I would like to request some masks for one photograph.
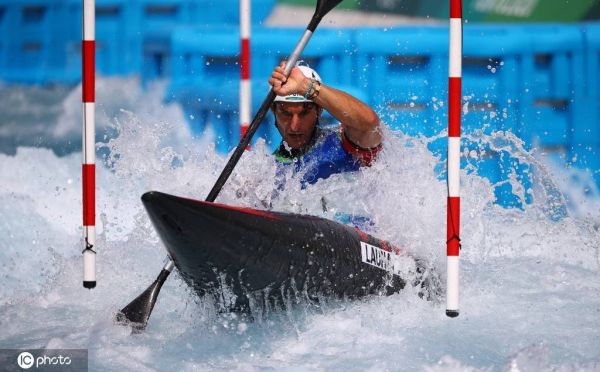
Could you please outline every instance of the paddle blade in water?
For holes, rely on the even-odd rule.
[[[143,330],[146,326],[151,313],[158,297],[161,288],[170,273],[170,271],[163,269],[155,281],[140,295],[118,313],[115,318],[116,323],[131,325],[134,330]]]

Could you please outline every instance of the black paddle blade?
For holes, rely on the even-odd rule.
[[[321,17],[325,16],[328,12],[334,8],[340,3],[344,0],[318,0],[317,2],[315,15]]]
[[[131,325],[135,332],[143,330],[146,326],[161,289],[163,285],[170,273],[170,271],[163,269],[157,278],[145,291],[119,312],[117,314],[115,318],[116,322],[123,325]]]
[[[344,0],[317,0],[316,9],[312,19],[307,28],[309,31],[314,32],[317,26],[325,15]]]

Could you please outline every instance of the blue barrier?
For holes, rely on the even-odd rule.
[[[136,20],[136,12],[135,3],[127,0],[97,0],[96,7],[96,68],[98,73],[106,75],[127,75],[137,73],[140,68],[139,37],[139,31]]]
[[[584,111],[575,122],[572,130],[567,163],[579,168],[588,169],[591,173],[597,185],[600,185],[600,23],[590,23],[582,25],[582,34],[584,46],[584,63],[585,69],[580,81],[584,84],[583,105]]]
[[[200,3],[205,3],[208,1],[176,0],[139,0],[139,8],[136,15],[140,18],[136,20],[140,27],[139,32],[143,35],[140,41],[142,50],[142,66],[141,75],[144,81],[166,76],[170,74],[169,69],[171,65],[170,61],[171,55],[170,37],[173,30],[179,25],[192,24],[197,13],[203,13],[195,7]],[[225,12],[215,12],[216,17]]]
[[[42,81],[48,81],[55,77],[60,81],[73,81],[76,76],[70,76],[69,72],[65,70],[67,51],[61,42],[64,31],[64,24],[57,22],[61,14],[61,4],[56,1],[28,0],[19,1],[15,0],[4,0],[0,5],[2,9],[2,28],[3,32],[1,40],[2,58],[0,67],[3,79],[10,82],[36,83]]]
[[[22,4],[13,1],[5,3],[7,6],[8,28],[13,30],[20,29],[19,33],[11,37],[6,38],[6,45],[9,56],[5,66],[6,70],[11,72],[11,76],[6,76],[7,79],[11,79],[29,81],[34,81],[42,77],[43,69],[48,51],[51,46],[51,34],[47,31],[51,26],[50,19],[53,15],[53,9],[46,3],[41,1]]]
[[[509,129],[524,139],[528,146],[540,147],[545,152],[564,154],[568,164],[591,168],[600,185],[600,60],[600,23],[573,25],[548,24],[528,25],[464,25],[463,95],[464,99],[463,132],[473,134]],[[112,75],[141,74],[143,80],[170,77],[167,99],[180,102],[196,134],[201,134],[209,124],[219,139],[218,150],[225,152],[238,142],[239,37],[237,1],[226,6],[213,0],[97,0],[96,18],[97,68],[99,74]],[[444,26],[341,29],[319,29],[303,54],[303,58],[320,73],[325,83],[346,90],[374,107],[391,127],[412,134],[434,135],[447,127],[448,28]],[[0,78],[10,82],[41,83],[51,82],[76,83],[81,75],[81,0],[0,0]],[[254,27],[251,31],[253,114],[269,89],[266,81],[273,67],[290,53],[303,29]],[[274,0],[253,1],[253,22],[260,22],[272,7]],[[275,146],[279,139],[270,114],[267,123],[258,132]],[[507,176],[506,168],[483,165],[480,172],[500,182]],[[444,157],[446,141],[433,141],[429,148]],[[490,153],[488,163],[502,163],[496,154]]]
[[[560,25],[533,25],[524,27],[524,32],[529,40],[530,47],[521,52],[523,80],[520,97],[520,104],[523,115],[523,124],[519,134],[527,143],[535,143],[539,146],[553,149],[566,147],[570,141],[572,132],[575,125],[584,120],[586,109],[584,101],[584,75],[583,44],[579,27]]]
[[[568,83],[580,77],[581,67],[581,40],[571,27],[557,27],[553,25],[519,26],[497,25],[492,27],[480,25],[464,27],[463,94],[478,96],[479,100],[469,102],[469,111],[463,118],[463,131],[475,135],[478,129],[487,134],[491,130],[509,130],[522,138],[527,146],[534,144],[545,152],[552,151],[564,151],[572,123],[581,112],[565,99],[569,94]],[[486,177],[497,185],[494,190],[498,204],[507,207],[521,207],[532,200],[532,196],[526,192],[531,186],[531,169],[514,158],[488,149],[489,153],[478,169],[479,174]],[[474,108],[479,115],[471,115]],[[515,185],[519,185],[517,190],[512,189]],[[579,88],[571,83],[574,90]],[[478,68],[479,72],[475,73],[474,68]]]
[[[510,130],[524,137],[530,144],[536,142],[545,148],[567,146],[567,135],[576,119],[583,115],[582,105],[567,104],[566,97],[573,96],[575,102],[581,102],[582,87],[573,81],[582,81],[582,46],[579,34],[574,27],[538,26],[525,27],[501,25],[465,25],[463,43],[464,49],[462,89],[465,102],[462,120],[462,132],[472,135],[500,130]],[[369,88],[372,104],[389,114],[388,124],[412,135],[419,134],[430,136],[446,128],[447,124],[447,89],[448,56],[447,51],[448,31],[446,27],[419,28],[408,27],[383,30],[365,29],[357,31],[359,84]],[[499,184],[495,190],[499,203],[504,206],[520,206],[523,200],[530,202],[530,195],[526,194],[520,199],[511,192],[510,177],[516,177],[526,188],[530,183],[528,172],[522,165],[507,164],[507,157],[489,150],[477,173]],[[445,141],[433,141],[428,148],[444,159],[447,145]],[[465,141],[465,149],[480,146]],[[543,124],[556,126],[550,130],[541,128]]]
[[[401,129],[410,134],[418,134],[431,135],[440,131],[445,125],[440,117],[439,102],[446,100],[447,90],[447,55],[448,29],[443,27],[407,27],[384,30],[368,28],[357,30],[355,36],[356,61],[354,68],[355,75],[354,84],[368,92],[369,102],[376,110],[383,113],[390,112],[390,116],[385,118],[387,123],[394,128]]]
[[[47,81],[74,84],[79,82],[81,78],[81,52],[82,24],[81,1],[73,0],[62,2],[58,18],[60,21],[60,30],[57,35],[59,40],[55,43],[62,48],[54,51],[65,54],[65,61],[64,72],[70,77],[67,79],[61,79],[60,76],[49,76]],[[78,23],[73,20],[80,20]]]
[[[139,73],[141,64],[141,56],[139,42],[139,31],[137,27],[134,2],[126,0],[96,0],[95,19],[95,32],[96,50],[95,67],[98,75],[113,76],[125,76]],[[67,69],[79,79],[81,75],[81,49],[82,27],[81,22],[72,22],[76,19],[82,19],[82,2],[78,0],[61,0],[67,14],[61,18],[70,20],[66,24],[68,26],[62,42],[66,45],[69,51]]]
[[[463,75],[462,85],[463,95],[468,97],[468,112],[463,115],[463,131],[470,133],[481,130],[487,133],[496,130],[519,130],[522,120],[520,109],[520,91],[523,81],[520,72],[520,55],[528,46],[521,29],[517,27],[472,25],[465,25],[463,38],[464,48]]]
[[[170,75],[171,57],[170,35],[174,28],[182,25],[211,24],[239,24],[239,7],[237,1],[197,0],[96,0],[96,64],[98,73],[108,75],[122,75],[141,74],[143,81]],[[0,76],[3,80],[30,84],[63,83],[72,84],[81,78],[81,22],[82,0],[0,0]],[[253,22],[260,23],[270,12],[276,0],[254,0],[252,16]]]
[[[96,0],[95,18],[96,64],[97,75],[116,76],[124,76],[139,73],[141,64],[141,57],[139,41],[139,29],[137,19],[135,2],[127,0]],[[81,70],[81,49],[82,27],[81,22],[73,22],[74,19],[81,19],[82,13],[82,2],[78,0],[61,0],[62,4],[68,7],[69,20],[69,27],[65,42],[71,50],[77,53],[70,53],[69,68],[74,70],[79,78]]]
[[[238,62],[240,50],[239,29],[225,27],[217,28],[192,29],[186,28],[175,31],[172,38],[174,60],[172,80],[167,93],[167,99],[174,99],[182,103],[193,117],[201,116],[207,118],[213,129],[223,140],[218,143],[218,148],[225,151],[235,145],[239,140],[238,116],[240,71]],[[302,30],[281,28],[277,29],[254,27],[251,39],[251,63],[252,89],[254,113],[258,108],[269,89],[267,82],[268,77],[275,66],[290,53],[300,37]],[[307,47],[302,57],[307,63],[317,70],[326,83],[340,87],[341,83],[350,79],[351,69],[351,56],[347,53],[350,34],[329,30],[320,30],[318,36]],[[280,139],[269,114],[266,119],[269,124],[263,125],[264,130],[263,134],[274,148]],[[366,95],[352,87],[343,88],[362,98],[366,100]],[[223,118],[233,118],[228,122]],[[195,126],[201,130],[201,126]]]
[[[198,28],[207,27],[216,27],[239,24],[239,2],[231,0],[139,0],[141,8],[138,12],[140,19],[141,32],[143,36],[142,44],[143,56],[142,77],[144,81],[171,76],[170,68],[171,68],[172,49],[171,45],[172,35],[176,28],[185,25]],[[256,0],[252,2],[251,17],[254,24],[260,23],[268,16],[274,5],[275,0]]]
[[[576,121],[573,135],[574,143],[592,143],[600,146],[600,23],[591,23],[583,25],[582,32],[585,49],[585,71],[584,76],[580,79],[585,83],[584,102],[584,106],[589,109],[583,119],[577,122]]]
[[[77,83],[81,77],[81,40],[82,36],[81,19],[81,0],[27,0],[23,1],[13,0],[1,0],[0,8],[4,8],[2,43],[4,51],[4,56],[0,66],[2,77],[5,81],[33,84],[59,83],[66,84]],[[136,54],[130,47],[130,36],[133,32],[127,25],[129,2],[125,0],[97,0],[96,13],[96,68],[101,75],[130,74],[137,70],[137,66],[131,63],[132,56]]]
[[[409,134],[431,136],[447,128],[448,27],[406,27],[385,30],[369,29],[358,30],[356,38],[358,83],[369,89],[370,103],[387,115],[388,124]],[[478,130],[484,133],[511,127],[517,122],[516,109],[512,102],[518,102],[517,97],[509,98],[516,91],[520,81],[516,75],[518,56],[524,44],[517,30],[503,27],[477,26],[464,26],[463,97],[469,97],[462,120],[463,132],[473,134]],[[488,150],[488,156],[480,165],[478,173],[489,178],[494,183],[506,180],[508,176],[501,168],[503,157]],[[511,193],[508,183],[496,188],[496,195],[500,203],[505,206],[518,205]],[[447,141],[443,139],[431,142],[427,147],[444,160],[447,149]],[[474,146],[465,140],[463,146],[467,149]]]
[[[377,29],[359,29],[356,36],[358,84],[368,89],[371,104],[385,112],[391,112],[389,124],[410,134],[432,135],[447,127],[446,116],[448,68],[448,27],[406,27],[383,30]],[[463,130],[468,131],[483,128],[501,129],[514,127],[518,117],[515,105],[518,97],[509,98],[517,91],[520,83],[515,73],[517,69],[517,56],[525,45],[514,28],[482,26],[464,26],[463,96],[468,97],[467,111],[463,118]]]
[[[229,106],[237,106],[237,95],[225,90],[231,85],[235,85],[236,90],[240,73],[238,64],[240,49],[239,29],[232,27],[228,27],[213,28],[180,29],[174,32],[172,37],[174,61],[173,65],[172,86],[175,91],[180,90],[179,86],[192,86],[202,81],[202,89],[197,89],[205,96],[223,101]],[[251,66],[253,79],[266,80],[262,83],[265,94],[267,90],[266,79],[274,66],[291,51],[299,34],[298,30],[291,31],[283,29],[277,30],[276,36],[269,34],[274,31],[254,28],[251,41],[252,55]],[[322,45],[309,46],[304,56],[315,68],[321,68],[336,80],[338,75],[333,68],[334,57],[318,59],[322,55],[334,53],[331,49],[323,47]]]
[[[576,156],[573,164],[597,169],[597,135],[587,136],[598,131],[598,51],[600,43],[595,37],[598,24],[588,26],[587,38],[581,36],[581,27],[557,25],[516,26],[502,25],[464,25],[463,93],[466,103],[463,118],[463,132],[473,135],[508,129],[524,138],[528,146],[540,146],[544,152],[564,153],[568,148]],[[391,126],[411,134],[433,135],[447,127],[447,57],[448,27],[398,27],[385,30],[368,28],[319,32],[304,53],[304,58],[319,71],[326,82],[352,92],[377,109]],[[173,40],[173,55],[177,55],[169,95],[180,101],[183,91],[195,106],[192,112],[205,112],[204,117],[218,116],[219,120],[208,120],[223,139],[219,148],[224,152],[238,141],[237,116],[239,71],[237,63],[239,46],[237,30],[186,30],[180,30],[180,40]],[[255,28],[252,40],[252,69],[255,112],[267,89],[263,84],[274,65],[289,52],[289,45],[294,45],[301,30]],[[496,192],[500,205],[519,206],[522,200],[511,193],[510,177],[517,177],[527,188],[530,182],[528,171],[521,166],[506,164],[506,157],[489,150],[488,158],[479,170],[480,174],[501,183]],[[434,141],[428,147],[443,158],[446,150],[446,141]],[[269,125],[272,139],[277,136]],[[524,199],[530,202],[530,196],[525,193]]]
[[[182,28],[173,31],[171,38],[173,62],[171,76],[171,81],[166,94],[166,100],[174,100],[180,103],[189,117],[196,119],[192,128],[194,133],[202,134],[208,123],[212,127],[217,138],[217,147],[220,152],[228,151],[231,133],[235,122],[229,118],[238,106],[233,103],[235,97],[225,97],[226,101],[220,100],[218,93],[239,78],[239,68],[237,62],[239,51],[239,32],[236,27],[224,27]]]

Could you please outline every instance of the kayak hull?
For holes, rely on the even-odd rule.
[[[354,228],[319,217],[241,208],[220,204],[188,199],[153,191],[142,195],[143,203],[155,228],[184,280],[199,296],[212,295],[226,302],[226,306],[234,310],[249,311],[250,300],[256,294],[261,294],[262,301],[268,301],[273,304],[281,303],[291,296],[317,299],[321,296],[333,296],[345,298],[358,298],[371,294],[393,294],[404,288],[406,281],[392,272],[390,263],[394,257],[403,254],[398,248]]]

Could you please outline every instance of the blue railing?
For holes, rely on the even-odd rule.
[[[178,27],[197,24],[210,25],[230,24],[239,22],[239,2],[231,0],[96,0],[96,39],[97,45],[96,66],[98,73],[106,75],[118,75],[141,74],[144,80],[168,76],[170,69],[171,48],[170,43],[171,33]],[[0,78],[6,81],[33,84],[74,83],[80,79],[81,64],[80,57],[82,0],[0,0]],[[276,0],[253,0],[252,17],[253,23],[258,24],[268,16]]]

